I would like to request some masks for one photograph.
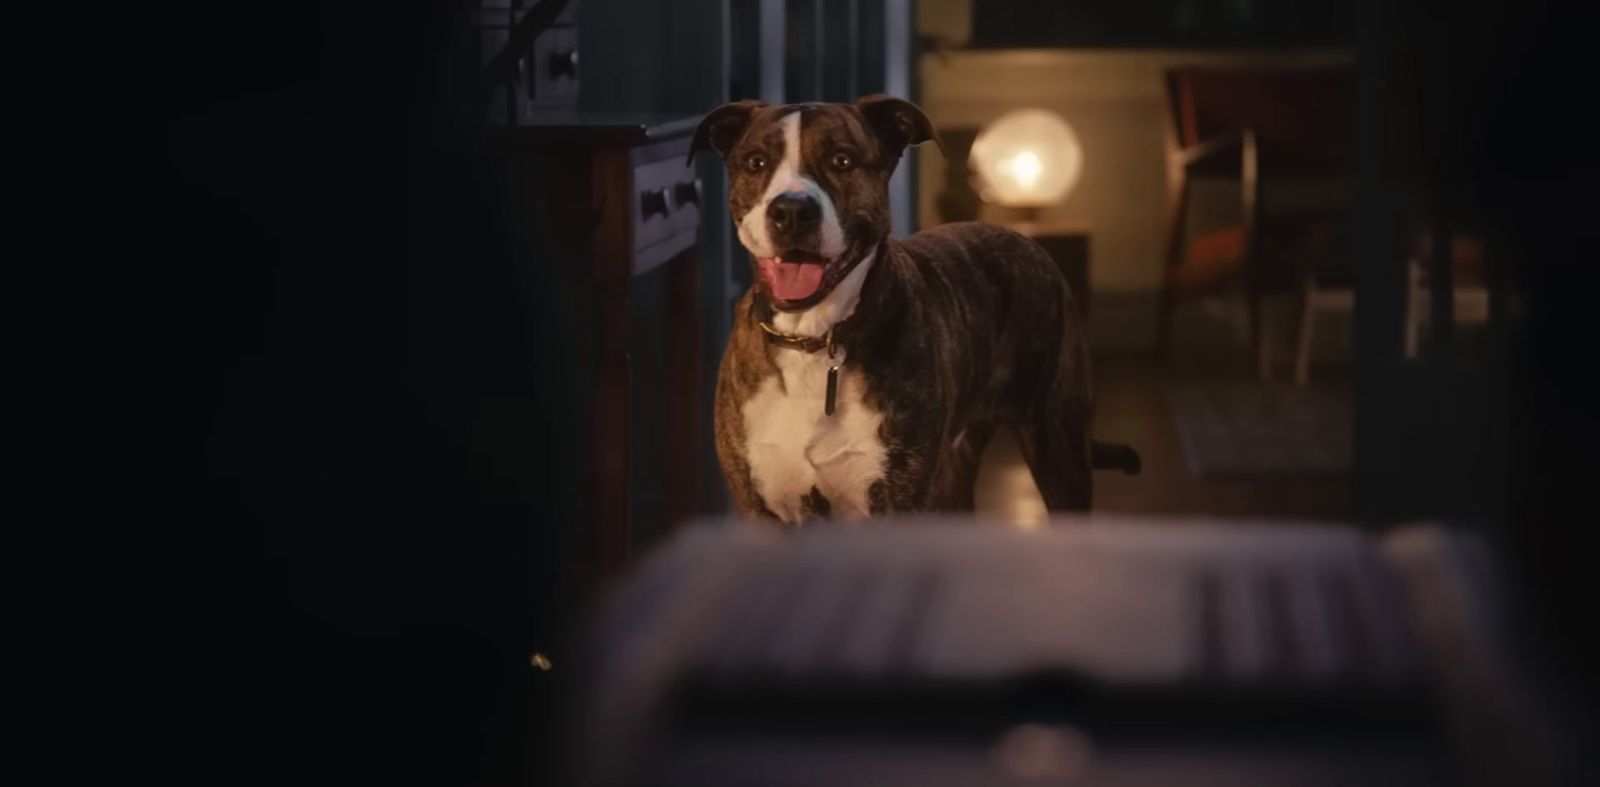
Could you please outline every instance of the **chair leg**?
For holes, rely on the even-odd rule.
[[[1296,333],[1296,342],[1294,368],[1294,384],[1299,387],[1305,387],[1309,380],[1309,367],[1315,318],[1315,307],[1316,301],[1314,284],[1308,280],[1302,292],[1299,305],[1300,310]]]
[[[1172,275],[1183,259],[1184,222],[1189,190],[1188,179],[1182,167],[1168,172],[1176,177],[1177,188],[1174,192],[1168,215],[1168,229],[1165,267],[1159,305],[1156,342],[1156,357],[1164,362],[1170,358],[1172,335],[1172,321],[1178,295],[1173,284]]]

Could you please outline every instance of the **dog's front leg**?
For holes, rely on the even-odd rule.
[[[714,398],[714,410],[715,448],[733,506],[748,519],[779,520],[778,516],[768,508],[757,487],[746,452],[744,424],[740,404],[746,397],[734,384],[739,378],[732,358],[725,355]]]
[[[757,489],[746,462],[741,455],[732,463],[724,461],[723,465],[725,478],[728,484],[732,505],[746,518],[778,521],[782,519],[767,507]]]
[[[930,490],[936,469],[936,447],[932,441],[912,438],[885,441],[886,462],[884,476],[873,483],[868,492],[872,517],[878,517],[930,510]]]
[[[716,427],[716,451],[730,494],[731,501],[735,508],[747,518],[778,520],[777,516],[766,506],[756,486],[742,442],[742,432],[736,424],[724,421],[725,414],[719,409]],[[736,411],[732,417],[737,418]]]

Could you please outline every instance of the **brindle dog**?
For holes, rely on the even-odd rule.
[[[690,151],[711,150],[721,155],[730,174],[730,210],[755,269],[755,284],[736,306],[732,335],[720,367],[715,410],[717,450],[735,503],[744,514],[797,524],[813,517],[852,519],[892,513],[971,510],[979,458],[997,426],[1013,429],[1042,496],[1051,510],[1087,510],[1092,500],[1091,469],[1096,463],[1137,472],[1137,456],[1129,448],[1091,442],[1088,429],[1092,407],[1089,362],[1078,311],[1060,269],[1036,243],[1007,229],[980,223],[942,225],[901,240],[890,238],[888,181],[907,146],[936,139],[930,122],[920,108],[880,94],[849,104],[768,105],[744,100],[714,109],[699,125]]]

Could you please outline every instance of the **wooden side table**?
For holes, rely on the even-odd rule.
[[[541,191],[543,199],[534,201],[554,214],[544,218],[552,233],[532,240],[553,263],[580,256],[592,301],[593,400],[588,521],[582,543],[582,575],[591,586],[607,579],[626,564],[633,551],[630,469],[633,463],[633,389],[629,371],[630,291],[635,279],[663,265],[669,269],[669,307],[660,330],[666,337],[666,388],[661,397],[665,449],[658,459],[665,487],[664,513],[667,523],[677,523],[698,509],[700,421],[701,330],[698,236],[701,212],[701,185],[688,161],[689,138],[699,118],[670,120],[586,118],[569,123],[495,129],[491,149],[513,165],[516,187]]]

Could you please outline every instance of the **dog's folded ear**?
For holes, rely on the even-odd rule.
[[[884,94],[875,94],[858,99],[855,106],[892,155],[898,157],[907,147],[932,140],[943,154],[944,148],[928,117],[919,107],[907,101]]]
[[[747,130],[755,111],[766,106],[763,102],[752,100],[741,100],[722,105],[708,113],[698,124],[689,149],[688,157],[691,164],[695,154],[703,150],[712,150],[724,158]]]

